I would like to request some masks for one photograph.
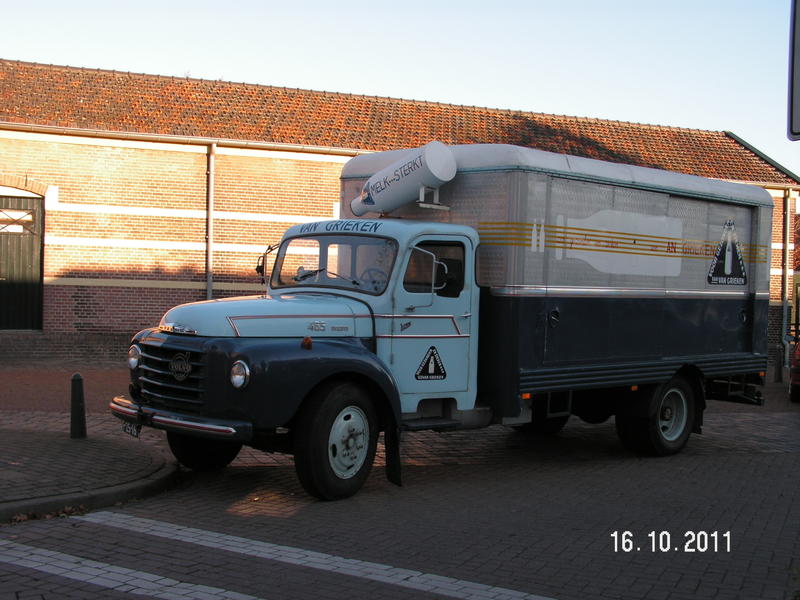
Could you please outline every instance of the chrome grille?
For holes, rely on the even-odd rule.
[[[142,353],[139,368],[140,372],[139,381],[141,388],[141,400],[148,405],[193,412],[203,407],[206,375],[206,366],[203,353],[169,345],[156,345],[143,342],[140,346]]]

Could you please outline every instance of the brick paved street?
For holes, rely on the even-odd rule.
[[[300,488],[289,457],[246,451],[223,474],[184,474],[172,488],[151,498],[79,516],[0,527],[0,598],[393,598],[560,599],[610,598],[687,599],[792,599],[800,589],[800,406],[787,403],[780,386],[772,385],[765,408],[710,403],[703,435],[693,437],[683,454],[665,459],[642,458],[621,449],[612,422],[590,426],[573,418],[559,437],[533,438],[503,427],[445,434],[429,432],[405,435],[403,457],[405,486],[399,489],[384,480],[381,456],[364,490],[352,499],[331,503],[313,501]],[[36,419],[44,430],[65,427],[66,417],[58,411],[4,411],[4,428]],[[118,435],[119,425],[101,413],[89,417],[89,430],[108,437]],[[688,552],[686,531],[713,534],[706,552]],[[630,552],[614,552],[613,532],[631,531],[635,548]],[[670,535],[669,552],[652,551],[648,533],[653,530],[657,541]],[[163,439],[156,434],[141,441],[139,447],[163,448]]]

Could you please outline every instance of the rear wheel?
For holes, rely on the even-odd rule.
[[[167,438],[170,449],[175,458],[184,466],[195,471],[209,471],[221,469],[228,465],[235,459],[242,447],[241,443],[222,440],[215,440],[191,436],[174,432],[167,432]]]
[[[311,495],[324,500],[336,500],[354,495],[367,479],[373,463],[377,445],[378,427],[374,408],[363,389],[351,382],[339,382],[322,387],[304,405],[298,418],[295,437],[295,466],[298,477],[305,490]]]
[[[695,410],[695,400],[693,391],[689,383],[681,377],[675,377],[667,383],[640,393],[634,401],[639,405],[630,407],[628,411],[616,414],[616,427],[619,438],[625,446],[640,452],[663,456],[677,453],[686,445],[694,424]]]

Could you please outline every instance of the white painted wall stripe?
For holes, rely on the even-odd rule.
[[[101,204],[93,205],[87,204],[52,202],[47,201],[45,209],[49,211],[71,212],[73,213],[130,216],[199,219],[206,219],[206,210],[178,209],[113,205]],[[329,216],[317,216],[265,213],[222,211],[214,211],[215,221],[224,220],[255,222],[268,222],[297,224],[331,219]]]
[[[64,135],[5,130],[0,130],[0,139],[41,142],[91,146],[98,146],[152,150],[186,153],[205,154],[208,146],[200,144],[195,145],[191,144],[153,142],[119,139],[109,139],[97,137]]]
[[[215,152],[219,155],[225,155],[286,160],[296,161],[323,162],[343,164],[352,158],[351,156],[316,153],[292,152],[285,151],[267,150],[252,148],[239,148],[224,146],[218,146]]]
[[[206,211],[202,209],[179,209],[101,204],[61,203],[57,189],[52,185],[53,193],[49,188],[45,201],[45,209],[49,211],[72,212],[76,213],[127,216],[160,217],[197,219],[206,219]],[[338,218],[339,202],[331,202],[331,215],[303,215],[275,213],[265,213],[226,211],[214,211],[215,220],[230,220],[237,221],[289,223],[293,224],[311,222]],[[12,192],[15,188],[6,188]]]
[[[115,238],[97,238],[60,236],[48,234],[45,237],[45,244],[50,245],[94,247],[99,247],[125,249],[148,249],[198,251],[204,252],[206,247],[204,242],[184,242],[168,240],[142,240]],[[258,245],[234,244],[214,243],[213,247],[215,251],[254,254],[263,254],[268,244]],[[307,255],[318,255],[318,250],[314,248],[298,248],[292,248],[290,254]]]
[[[256,597],[211,586],[188,583],[146,572],[126,568],[67,554],[0,539],[0,562],[108,589],[123,593],[127,593],[168,600],[196,598],[206,598],[210,600],[261,600]]]
[[[42,198],[39,194],[32,193],[21,189],[4,186],[0,186],[0,196],[28,197],[37,198]]]
[[[20,131],[0,130],[0,139],[4,139],[105,147],[112,147],[200,154],[206,154],[208,150],[208,145],[203,143],[193,144],[177,143],[123,139],[112,139],[99,137],[64,135]],[[223,154],[298,161],[341,163],[347,162],[351,157],[339,155],[314,152],[294,152],[253,148],[235,148],[224,146],[217,146],[216,154]]]
[[[142,240],[111,238],[70,237],[47,234],[45,240],[45,245],[82,246],[116,248],[141,249],[186,250],[205,251],[205,244],[201,242],[187,242],[152,240]],[[258,252],[263,252],[264,248],[260,246]]]
[[[147,289],[182,289],[205,290],[207,286],[205,282],[162,280],[121,279],[101,278],[57,277],[45,277],[43,281],[44,285],[63,286],[108,287]],[[258,292],[265,292],[265,286],[257,283],[250,284],[246,283],[216,282],[212,285],[214,290],[225,291]]]
[[[204,252],[206,247],[204,242],[189,242],[154,240],[141,240],[114,238],[89,238],[60,236],[47,234],[45,238],[45,244],[50,245],[96,247],[133,249],[183,250]],[[267,245],[224,244],[214,243],[215,251],[262,254],[265,250]]]
[[[535,594],[401,568],[389,565],[353,559],[209,531],[177,525],[171,523],[107,511],[102,511],[72,518],[92,523],[197,545],[268,560],[352,576],[461,600],[553,600]]]

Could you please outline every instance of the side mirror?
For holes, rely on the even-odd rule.
[[[256,273],[261,276],[261,283],[266,285],[266,280],[268,277],[266,273],[267,256],[276,249],[278,248],[278,244],[273,245],[269,245],[266,250],[263,254],[259,256],[255,270]]]

